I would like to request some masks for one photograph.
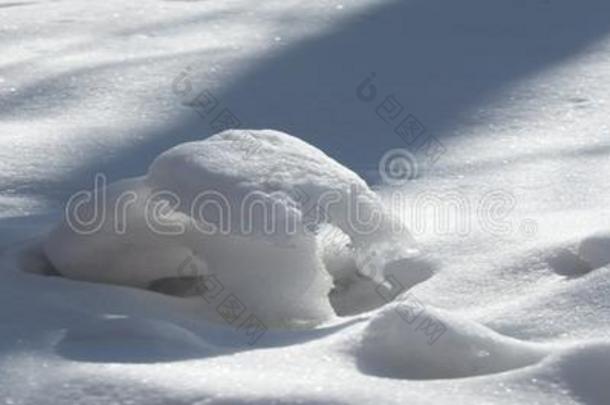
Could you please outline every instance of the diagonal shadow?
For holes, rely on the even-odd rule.
[[[366,170],[375,166],[386,149],[405,146],[404,141],[392,131],[396,122],[385,122],[376,113],[376,107],[388,95],[394,95],[403,107],[402,115],[413,114],[426,127],[426,133],[444,141],[455,135],[454,128],[467,120],[474,109],[491,101],[513,83],[571,58],[608,33],[610,22],[603,11],[604,2],[597,0],[574,2],[563,0],[546,1],[470,0],[459,2],[439,0],[393,1],[355,16],[330,33],[299,43],[265,59],[215,96],[239,118],[242,127],[279,129],[296,135],[317,146],[366,177]],[[205,138],[215,132],[208,121],[186,108],[176,120],[146,137],[145,141],[122,151],[113,158],[95,161],[77,171],[68,183],[81,185],[96,172],[103,171],[112,179],[143,173],[154,157],[164,150],[178,143]],[[375,72],[376,100],[367,104],[356,97],[357,87],[370,72]],[[174,77],[167,78],[169,88]],[[204,55],[200,62],[205,65],[206,59]]]

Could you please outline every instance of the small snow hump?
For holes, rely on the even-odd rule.
[[[47,257],[62,275],[73,279],[146,288],[153,286],[159,291],[187,291],[200,293],[204,317],[236,324],[252,315],[266,324],[316,324],[335,315],[327,297],[335,281],[324,266],[318,228],[327,223],[347,236],[356,264],[354,271],[361,271],[367,266],[366,259],[375,251],[377,271],[368,278],[384,281],[384,257],[389,261],[403,260],[415,254],[414,242],[406,228],[397,231],[397,222],[386,210],[380,199],[357,174],[337,162],[318,149],[293,136],[273,130],[228,130],[201,141],[185,143],[170,149],[156,158],[145,176],[117,181],[68,202],[64,220],[50,234],[43,247]],[[229,297],[234,304],[230,316],[220,308]]]
[[[361,370],[367,374],[400,379],[438,379],[459,378],[503,372],[535,364],[545,358],[550,352],[549,348],[541,344],[526,342],[502,335],[476,322],[456,316],[445,310],[426,306],[413,296],[405,296],[378,311],[364,331],[361,339],[354,352]]]

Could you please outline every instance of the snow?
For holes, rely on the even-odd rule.
[[[591,269],[599,268],[610,264],[610,235],[594,235],[583,240],[580,244],[578,253],[581,259],[590,265]]]
[[[51,271],[73,279],[164,290],[164,285],[181,280],[187,290],[196,288],[195,283],[203,283],[204,294],[210,293],[206,280],[214,277],[214,282],[232,292],[243,306],[253,312],[266,325],[313,324],[330,319],[334,313],[328,300],[333,278],[338,282],[361,275],[381,282],[392,274],[400,278],[405,289],[431,276],[426,267],[410,265],[418,253],[406,229],[394,232],[395,222],[380,199],[361,178],[320,151],[295,137],[277,131],[228,130],[202,141],[181,144],[161,154],[151,165],[146,176],[123,180],[70,199],[67,204],[65,217],[43,242],[44,255],[50,262]],[[322,260],[323,248],[316,237],[316,229],[324,223],[341,231],[347,237],[353,264],[327,270]],[[202,304],[203,318],[214,319],[216,310]],[[373,291],[369,294],[374,300],[378,294]]]
[[[415,298],[407,297],[395,303],[389,304],[372,318],[363,335],[362,343],[357,355],[363,371],[383,377],[414,379],[436,379],[457,378],[490,374],[528,366],[538,362],[547,354],[548,349],[501,335],[477,323],[456,317],[442,310],[427,308]]]
[[[149,0],[138,2],[64,0],[53,2],[0,2],[0,320],[0,399],[8,404],[183,403],[328,403],[467,404],[477,403],[608,404],[610,297],[608,243],[610,224],[608,95],[610,91],[610,7],[605,1],[433,0],[270,1],[256,4],[245,0],[207,2]],[[258,313],[249,306],[231,323],[216,310],[230,295],[248,295],[260,287],[231,282],[240,292],[225,290],[208,302],[199,292],[166,277],[166,265],[202,268],[181,239],[174,247],[163,234],[136,242],[152,246],[145,256],[113,253],[116,240],[111,239],[104,260],[126,262],[88,273],[110,277],[104,281],[57,277],[40,246],[61,220],[69,197],[93,189],[102,173],[111,196],[122,188],[137,190],[157,156],[170,149],[181,160],[180,144],[205,140],[222,129],[216,113],[228,109],[244,128],[271,128],[295,136],[338,162],[342,174],[355,173],[370,186],[371,201],[381,201],[391,217],[406,224],[424,256],[405,259],[420,272],[395,272],[381,285],[367,277],[378,275],[378,257],[386,261],[397,241],[375,247],[376,238],[361,243],[372,248],[356,253],[348,235],[333,224],[321,225],[314,242],[307,237],[301,242],[335,280],[328,301],[337,315],[314,326],[241,324]],[[422,140],[442,142],[436,155],[394,129],[410,115],[424,128]],[[408,149],[408,182],[382,183],[405,173],[388,163],[389,173],[378,169],[395,149]],[[428,329],[399,315],[422,307],[440,329]],[[248,177],[255,160],[219,166],[223,176]],[[263,237],[238,246],[241,255],[278,247]],[[152,271],[145,277],[117,281],[127,267],[141,268],[145,263]],[[358,87],[371,76],[375,97],[365,98]],[[212,113],[201,104],[204,89],[218,102]],[[165,184],[187,192],[191,186],[168,180]],[[260,189],[262,184],[245,183],[242,191]]]

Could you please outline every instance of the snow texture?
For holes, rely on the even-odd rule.
[[[353,0],[185,1],[173,0],[117,1],[0,1],[0,365],[0,403],[25,405],[306,403],[311,404],[500,404],[607,405],[610,401],[610,255],[610,121],[610,5],[607,0]],[[124,235],[110,236],[97,252],[69,251],[71,243],[50,250],[47,236],[61,221],[69,197],[105,187],[110,197],[132,189],[141,200],[158,182],[183,194],[214,176],[165,177],[178,165],[146,173],[158,156],[168,150],[178,162],[192,153],[180,145],[202,141],[226,129],[227,118],[238,128],[274,128],[303,140],[288,142],[318,162],[321,150],[337,161],[328,172],[350,177],[346,184],[319,172],[316,178],[272,179],[269,188],[239,168],[259,169],[281,164],[276,158],[257,166],[247,147],[202,159],[207,175],[217,162],[220,177],[246,180],[232,191],[284,189],[286,198],[270,198],[301,219],[294,184],[348,187],[348,183],[363,184],[351,171],[371,185],[371,207],[380,200],[391,218],[407,225],[425,256],[407,258],[409,272],[386,269],[383,285],[375,279],[395,244],[376,256],[373,242],[342,231],[340,217],[292,237],[299,249],[285,250],[289,238],[226,236],[211,255],[234,261],[237,269],[245,258],[256,267],[269,259],[279,264],[263,273],[279,283],[300,274],[287,292],[308,284],[273,319],[293,320],[297,303],[305,308],[298,329],[252,322],[255,307],[283,298],[250,293],[256,290],[280,293],[257,278],[250,287],[231,281],[240,292],[196,284],[192,275],[205,268],[198,251],[204,236],[190,228],[183,238],[143,232],[140,206],[129,205],[131,224]],[[408,149],[418,176],[402,185],[386,184],[378,166],[389,150]],[[89,269],[78,266],[76,278],[61,277],[42,249],[45,240],[49,257],[99,258]],[[253,299],[236,320],[220,310],[231,295]],[[170,215],[163,224],[189,224],[190,216],[170,206],[159,210]],[[114,251],[134,233],[139,255]],[[434,161],[424,144],[440,141],[443,153]],[[407,238],[396,235],[402,246],[412,247]],[[404,132],[417,119],[417,133]],[[285,162],[301,170],[296,157]],[[71,238],[59,229],[57,238]],[[95,181],[100,172],[108,181]]]

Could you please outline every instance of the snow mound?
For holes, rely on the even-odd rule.
[[[596,269],[610,264],[610,234],[597,234],[584,239],[581,243],[579,249],[579,256],[593,268]]]
[[[249,315],[267,324],[311,324],[330,318],[334,314],[328,299],[332,285],[359,272],[378,282],[384,280],[386,269],[408,271],[408,261],[417,255],[412,238],[386,211],[380,199],[361,178],[314,147],[292,136],[272,130],[229,130],[202,141],[181,144],[163,153],[152,163],[146,176],[123,180],[107,186],[103,184],[94,192],[70,200],[64,220],[50,235],[44,244],[45,255],[62,275],[79,280],[119,284],[168,292],[187,291],[200,295],[209,319],[216,319],[219,312],[229,324]],[[319,229],[322,224],[328,224],[346,236],[354,265],[330,273],[324,264]],[[430,276],[426,274],[407,277],[407,287]],[[229,303],[228,315],[220,308]]]
[[[550,246],[545,248],[545,252],[541,252],[552,269],[558,274],[570,277],[580,277],[594,270],[607,266],[610,262],[610,236],[606,233],[601,232],[591,234],[587,236],[555,246]]]
[[[532,365],[547,355],[547,349],[540,345],[525,342],[501,335],[478,323],[460,318],[455,315],[443,310],[427,307],[414,297],[410,296],[384,307],[371,320],[356,351],[359,366],[363,372],[384,377],[411,379],[436,379],[457,378],[495,373]]]
[[[603,404],[607,403],[610,396],[610,386],[608,383],[608,376],[610,373],[610,346],[607,342],[595,341],[578,344],[564,351],[550,359],[551,369],[556,369],[556,374],[553,378],[559,378],[563,384],[579,402],[589,404]]]

